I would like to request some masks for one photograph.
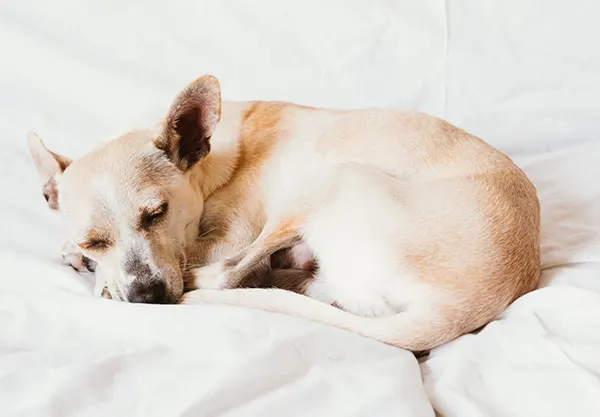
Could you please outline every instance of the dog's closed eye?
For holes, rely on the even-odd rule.
[[[103,239],[91,239],[89,240],[84,242],[80,242],[78,245],[81,249],[91,251],[99,251],[107,249],[110,245],[110,241]]]
[[[141,217],[141,224],[142,228],[146,229],[159,222],[166,214],[168,210],[168,202],[164,202],[157,207],[143,210]]]

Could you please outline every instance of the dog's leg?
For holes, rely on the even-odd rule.
[[[275,221],[272,226],[267,225],[255,241],[236,255],[228,259],[199,268],[193,272],[196,287],[203,289],[225,289],[236,288],[248,276],[263,270],[267,272],[269,268],[269,257],[279,250],[290,247],[300,242],[301,238],[296,225],[296,221]]]
[[[83,272],[87,271],[95,273],[95,279],[96,279],[93,291],[93,294],[98,297],[108,298],[112,298],[107,288],[105,279],[101,269],[96,262],[84,255],[79,249],[77,245],[71,242],[67,242],[63,245],[62,252],[62,258],[63,262],[71,267],[78,272]]]
[[[298,293],[304,295],[309,284],[313,280],[315,276],[313,271],[298,269],[270,269],[263,277],[264,282],[261,282],[260,287],[265,288],[278,288]]]
[[[84,271],[94,272],[97,266],[96,262],[85,256],[78,247],[77,245],[71,242],[66,242],[62,248],[62,259],[64,263],[70,266],[78,272],[86,272]]]
[[[317,271],[318,263],[314,255],[308,245],[304,241],[291,247],[277,251],[277,252],[270,256],[270,264],[272,269],[297,269],[307,271]]]

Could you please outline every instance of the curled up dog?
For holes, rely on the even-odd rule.
[[[216,303],[261,309],[301,317],[352,331],[412,351],[427,350],[483,326],[503,311],[512,301],[537,287],[540,273],[539,233],[540,211],[535,188],[521,170],[505,155],[468,133],[438,118],[410,111],[374,109],[346,111],[321,109],[276,102],[221,102],[219,81],[206,75],[190,83],[174,101],[162,125],[150,129],[132,131],[73,161],[49,151],[35,135],[28,141],[49,206],[63,215],[69,237],[79,252],[97,263],[98,295],[106,285],[113,298],[131,302],[160,303]],[[274,259],[283,253],[291,254],[292,269],[274,268]],[[194,290],[184,294],[185,281],[189,276]],[[316,258],[319,268],[302,267]],[[240,288],[250,286],[275,286],[279,288]]]

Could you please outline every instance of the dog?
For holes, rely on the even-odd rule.
[[[537,287],[540,275],[540,207],[535,187],[510,158],[478,138],[441,119],[415,111],[382,109],[328,110],[281,102],[222,102],[219,81],[208,74],[193,81],[176,97],[161,125],[130,132],[73,161],[48,150],[39,138],[32,136],[28,142],[49,207],[62,213],[69,238],[83,255],[97,263],[98,295],[106,285],[113,298],[130,302],[198,304],[213,303],[260,309],[300,317],[353,332],[410,351],[425,351],[470,332],[495,319],[511,302]],[[291,252],[291,267],[271,276],[273,255]],[[278,288],[239,288],[254,277]],[[184,294],[186,276],[191,276],[193,290]],[[301,268],[314,261],[318,268]]]

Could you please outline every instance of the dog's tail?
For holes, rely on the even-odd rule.
[[[196,290],[183,295],[182,304],[223,304],[269,311],[298,317],[347,330],[401,348],[413,351],[425,351],[454,339],[462,334],[475,329],[478,325],[468,330],[459,324],[460,310],[452,311],[452,307],[445,305],[443,313],[433,307],[426,309],[408,310],[391,316],[373,318],[358,316],[335,307],[290,291],[279,289],[267,289],[249,288],[247,289],[215,290]]]

